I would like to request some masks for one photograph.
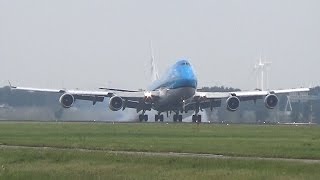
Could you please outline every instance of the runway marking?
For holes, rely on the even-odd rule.
[[[121,151],[105,150],[101,149],[79,148],[74,148],[47,146],[38,146],[16,145],[5,145],[1,144],[0,147],[2,149],[25,149],[46,150],[58,150],[71,151],[96,152],[103,152],[115,154],[135,155],[152,156],[174,157],[191,157],[202,158],[223,159],[248,160],[255,160],[276,161],[296,162],[305,163],[320,163],[320,159],[303,159],[287,158],[283,158],[261,157],[257,157],[235,156],[231,156],[216,154],[209,154],[193,153],[189,153],[167,152],[154,152],[132,151]]]

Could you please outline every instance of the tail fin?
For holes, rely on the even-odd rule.
[[[159,77],[157,69],[154,58],[152,43],[150,40],[151,59],[150,63],[151,67],[150,71],[151,75],[151,76],[152,79],[150,80],[154,81],[159,79]]]

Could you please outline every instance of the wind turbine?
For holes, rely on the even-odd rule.
[[[258,63],[254,65],[254,70],[256,71],[257,83],[257,88],[261,89],[259,90],[264,90],[265,86],[267,89],[269,85],[269,79],[268,74],[269,76],[267,69],[268,71],[268,68],[271,64],[273,62],[267,62],[266,60],[262,61],[262,57],[260,56]],[[264,77],[266,74],[266,78]],[[266,84],[266,86],[264,85]],[[266,83],[265,82],[266,80]]]

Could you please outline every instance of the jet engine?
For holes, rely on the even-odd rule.
[[[117,96],[113,96],[112,98],[111,96],[109,103],[109,107],[112,111],[116,111],[120,110],[123,106],[124,102],[123,104],[123,99],[121,97]]]
[[[70,108],[73,104],[75,100],[74,96],[71,94],[66,93],[62,95],[61,96],[59,100],[60,104],[65,108]]]
[[[227,104],[227,109],[230,111],[236,111],[238,108],[240,104],[240,102],[239,98],[235,96],[232,96],[228,98],[226,102]]]
[[[268,109],[272,109],[276,107],[274,106],[276,106],[278,102],[278,98],[277,96],[273,94],[270,94],[266,96],[264,100],[265,104],[265,105]]]

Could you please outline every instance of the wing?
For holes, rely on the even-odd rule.
[[[287,89],[279,90],[261,91],[257,90],[255,91],[249,91],[227,92],[196,92],[196,93],[191,102],[186,105],[185,110],[194,110],[198,111],[206,108],[210,108],[211,110],[215,107],[220,107],[222,99],[226,99],[227,105],[227,109],[231,111],[236,111],[239,106],[241,101],[247,101],[251,100],[255,101],[258,99],[264,99],[265,101],[266,107],[272,109],[277,105],[278,101],[277,95],[280,94],[292,94],[292,93],[300,95],[301,94],[305,94],[311,90],[308,88],[298,88],[294,89]]]
[[[279,90],[261,91],[258,90],[254,91],[247,91],[229,92],[197,92],[195,96],[195,98],[200,98],[202,97],[208,99],[218,99],[227,98],[231,96],[236,96],[245,100],[247,99],[245,98],[249,98],[249,100],[254,99],[258,99],[269,94],[281,94],[300,93],[308,92],[311,90],[308,88],[297,88],[295,89],[289,89]]]
[[[146,103],[149,99],[153,100],[160,96],[158,91],[122,91],[114,90],[116,91],[108,90],[110,91],[102,90],[97,91],[83,90],[77,90],[55,89],[29,88],[28,87],[17,87],[11,86],[11,90],[35,92],[40,92],[53,93],[62,94],[59,100],[63,107],[68,108],[72,106],[75,100],[83,100],[92,101],[93,105],[97,102],[103,102],[105,97],[110,98],[110,102],[113,97],[116,101],[119,96],[122,104],[120,109],[116,108],[111,108],[109,109],[119,110],[122,108],[134,108],[138,111],[145,109],[151,109],[151,103]]]
[[[112,95],[112,93],[105,91],[89,91],[75,90],[57,89],[45,89],[39,88],[21,87],[15,87],[11,86],[11,90],[18,90],[32,92],[41,92],[52,93],[65,94],[69,94],[75,97],[75,99],[88,100],[94,101],[95,98],[99,97],[100,99],[106,97],[111,97]],[[102,100],[103,102],[103,99]]]

